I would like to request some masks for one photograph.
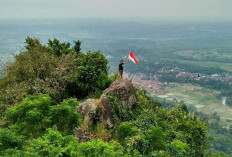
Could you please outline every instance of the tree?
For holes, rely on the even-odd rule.
[[[109,67],[107,66],[108,62],[108,61],[104,55],[98,51],[96,52],[88,52],[79,56],[76,61],[77,63],[77,71],[75,75],[76,79],[76,84],[70,84],[69,87],[70,95],[75,95],[79,97],[81,96],[84,97],[95,91],[104,89],[109,85],[108,72]],[[70,88],[74,89],[76,89],[72,91]]]
[[[89,52],[85,54],[80,53],[79,55],[74,54],[74,48],[70,48],[70,43],[65,42],[63,43],[57,39],[49,40],[48,45],[42,45],[37,38],[33,38],[27,37],[26,42],[26,46],[27,51],[15,55],[15,60],[4,68],[6,76],[0,80],[0,104],[2,112],[3,112],[9,107],[21,101],[28,93],[33,95],[39,93],[48,94],[51,96],[53,104],[57,104],[65,98],[72,97],[82,98],[88,96],[88,94],[101,91],[110,84],[110,79],[108,79],[108,68],[107,64],[108,62],[105,56],[99,52]],[[76,46],[82,42],[77,41]]]
[[[37,137],[42,134],[51,123],[50,119],[48,118],[50,107],[51,102],[51,98],[47,95],[45,95],[39,94],[41,95],[33,96],[27,96],[20,104],[10,108],[7,112],[7,114],[12,124],[14,124],[19,127],[23,129],[22,130],[21,134],[31,137]]]
[[[185,143],[179,140],[174,140],[172,143],[167,146],[167,150],[170,155],[176,157],[185,157],[190,156],[191,152],[190,154],[191,151],[187,143]]]
[[[51,102],[52,102],[51,98],[47,95],[40,94],[35,96],[31,95],[27,96],[20,104],[10,108],[7,113],[8,116],[10,120],[14,127],[18,127],[19,132],[23,135],[27,136],[28,137],[38,137],[45,132],[46,128],[53,127],[51,126],[56,125],[58,130],[64,133],[69,134],[73,133],[73,129],[80,124],[80,116],[75,110],[75,106],[73,105],[78,105],[78,103],[75,99],[64,100],[64,102],[59,105],[51,106]]]
[[[77,57],[81,52],[81,45],[83,43],[79,40],[76,41],[75,39],[74,43],[74,47],[73,48],[76,53]]]
[[[76,112],[75,108],[79,105],[79,102],[74,99],[69,99],[65,100],[59,105],[52,106],[50,111],[50,115],[52,122],[52,124],[57,126],[58,130],[64,133],[72,134],[73,133],[73,129],[81,123],[81,119],[80,115]]]
[[[145,139],[149,141],[149,151],[160,150],[164,150],[165,148],[165,138],[166,138],[164,133],[163,132],[162,128],[157,126],[152,126],[150,130],[149,128],[149,130],[145,132]]]
[[[24,40],[27,40],[25,41],[26,45],[25,48],[29,51],[35,48],[42,47],[42,46],[38,38],[32,38],[28,37]]]
[[[203,156],[208,157],[230,157],[230,155],[225,154],[227,153],[215,151],[211,152],[212,151],[205,153],[205,155]]]
[[[55,129],[53,129],[49,128],[48,130],[47,128],[47,133],[40,137],[27,142],[27,143],[23,149],[22,154],[22,156],[30,157],[31,156],[46,156],[50,157],[59,156],[64,156],[71,157],[78,156],[78,154],[77,139],[73,136],[65,136]]]
[[[13,149],[17,148],[20,149],[22,147],[23,143],[23,142],[25,138],[24,136],[19,135],[11,130],[10,129],[0,128],[0,155],[2,155],[4,151],[8,149],[12,149],[13,147]]]
[[[120,144],[115,141],[110,141],[109,143],[101,141],[102,140],[96,139],[94,139],[90,141],[85,143],[81,143],[78,145],[78,149],[79,153],[78,154],[79,156],[88,157],[118,157],[129,156],[125,154],[124,153],[124,149]]]
[[[126,137],[135,136],[138,132],[139,131],[136,127],[135,128],[131,122],[122,122],[118,127],[117,129],[118,137],[121,142],[123,142],[123,141]]]
[[[10,106],[17,102],[21,101],[27,94],[36,94],[40,93],[49,94],[52,98],[54,103],[59,103],[63,98],[63,93],[66,89],[68,82],[75,82],[73,74],[77,70],[76,65],[75,58],[71,54],[63,55],[62,57],[58,57],[53,55],[48,52],[48,48],[44,46],[30,47],[37,44],[32,44],[38,40],[29,38],[28,39],[28,51],[19,54],[15,56],[15,61],[5,67],[6,77],[2,79],[1,89],[0,90],[1,96],[0,103],[5,105]]]
[[[182,104],[181,106],[181,110],[187,113],[189,113],[188,109],[186,104]]]
[[[55,54],[56,56],[60,56],[64,54],[67,54],[71,52],[70,45],[71,44],[67,42],[59,43],[61,42],[57,39],[55,38],[52,40],[49,39],[48,42],[48,48],[52,54]]]

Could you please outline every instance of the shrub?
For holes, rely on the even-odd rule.
[[[176,157],[186,157],[190,156],[191,152],[190,154],[191,151],[187,143],[185,143],[179,140],[174,140],[172,143],[167,146],[167,150],[170,155]]]
[[[137,101],[136,103],[140,108],[145,109],[154,109],[160,106],[160,104],[152,99],[152,98],[146,95],[146,91],[144,90],[136,89]]]
[[[107,141],[109,138],[110,140],[111,135],[109,130],[107,130],[104,123],[97,123],[95,133],[97,138],[102,139],[100,140]]]
[[[108,61],[104,55],[98,51],[96,52],[87,52],[86,54],[82,54],[76,59],[77,65],[77,72],[75,73],[76,83],[76,88],[74,93],[78,96],[80,96],[84,97],[90,94],[91,93],[96,91],[100,89],[101,90],[105,89],[108,84],[109,79],[108,78],[108,69],[109,69],[107,65]],[[70,85],[69,88],[73,88],[73,85]]]
[[[50,115],[52,123],[52,124],[57,126],[58,130],[64,133],[68,133],[69,134],[73,133],[73,129],[77,126],[80,125],[81,119],[80,115],[76,112],[75,107],[78,106],[79,102],[74,99],[66,99],[68,100],[64,100],[61,104],[53,106],[51,106]]]
[[[156,125],[156,119],[155,115],[151,113],[147,110],[144,110],[137,118],[135,122],[135,125],[143,131],[147,130],[152,126]]]
[[[166,138],[162,128],[158,126],[152,126],[151,129],[145,132],[145,139],[149,141],[149,151],[158,150],[164,150],[165,148],[165,138]]]
[[[90,141],[85,143],[80,143],[78,146],[78,154],[79,156],[88,157],[121,157],[126,156],[128,155],[124,154],[124,149],[120,144],[115,141],[110,141],[109,143],[101,141],[102,140],[96,139],[94,139]]]
[[[19,148],[19,150],[22,146],[24,139],[24,137],[8,129],[5,129],[1,128],[0,131],[0,156],[2,152],[2,151],[8,149],[15,148]]]
[[[140,131],[135,127],[134,127],[132,122],[123,122],[118,126],[117,131],[118,137],[121,142],[127,137],[134,136]]]
[[[28,141],[23,150],[23,156],[29,157],[32,156],[46,156],[50,157],[59,156],[69,156],[67,157],[74,156],[78,156],[77,153],[77,139],[73,136],[63,136],[59,131],[49,128],[51,129],[47,129],[47,133],[43,135],[43,136],[36,139],[34,139],[30,141]]]
[[[30,95],[28,96],[18,105],[10,108],[7,113],[10,120],[13,124],[15,129],[16,128],[20,128],[18,129],[23,128],[22,132],[19,132],[22,134],[29,137],[37,137],[44,133],[45,129],[54,126],[55,124],[58,128],[58,130],[64,133],[69,133],[67,134],[73,133],[73,129],[80,124],[80,115],[75,111],[75,107],[74,106],[78,105],[78,103],[75,99],[71,99],[65,100],[59,105],[57,105],[51,106],[51,99],[48,95],[40,94],[35,96]]]
[[[50,119],[48,117],[50,109],[51,99],[48,95],[45,95],[41,94],[36,96],[30,96],[32,95],[27,96],[20,104],[10,108],[7,113],[8,116],[10,120],[13,124],[18,125],[24,128],[22,133],[23,135],[36,137],[40,135],[51,123]]]

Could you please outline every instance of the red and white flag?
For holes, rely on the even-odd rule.
[[[130,51],[129,56],[128,58],[133,62],[136,64],[137,64],[137,61],[132,52],[131,53]]]

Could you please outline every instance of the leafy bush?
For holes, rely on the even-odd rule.
[[[204,154],[206,155],[203,156],[208,157],[230,157],[230,155],[225,154],[227,153],[214,151],[212,153],[211,151]]]
[[[170,155],[176,157],[185,157],[190,156],[191,152],[190,154],[191,151],[187,143],[185,143],[179,140],[174,140],[169,146],[168,144],[167,150]]]
[[[107,131],[105,124],[101,123],[97,123],[95,131],[96,138],[98,138],[104,141],[108,141],[111,137],[111,133],[108,129]]]
[[[78,154],[79,156],[90,157],[121,157],[126,156],[128,155],[124,154],[124,149],[120,144],[115,141],[111,141],[108,143],[102,141],[98,139],[94,139],[90,141],[85,143],[81,143],[78,145],[78,149],[79,153]]]
[[[127,137],[134,136],[140,131],[135,127],[134,127],[132,122],[123,122],[118,126],[117,131],[118,137],[121,142],[123,142],[123,140]]]
[[[135,125],[143,131],[146,131],[147,130],[152,126],[156,125],[157,121],[156,123],[156,118],[154,114],[150,113],[149,110],[145,110],[136,118]]]
[[[137,100],[136,104],[143,110],[144,109],[154,109],[160,106],[161,105],[157,102],[155,100],[154,102],[152,98],[146,95],[146,91],[144,90],[136,89]]]
[[[111,103],[112,107],[112,116],[114,120],[115,123],[117,123],[121,122],[126,119],[128,114],[127,115],[127,110],[125,109],[124,108],[122,104],[121,103],[118,98],[112,95],[108,95],[107,97],[108,97]]]
[[[109,67],[107,66],[108,62],[108,61],[104,55],[98,51],[96,52],[87,52],[86,54],[82,54],[76,59],[77,65],[77,72],[75,73],[76,83],[77,81],[76,86],[75,93],[79,95],[80,96],[86,96],[92,92],[94,92],[100,89],[102,90],[106,88],[108,84],[109,86],[108,71]],[[70,85],[69,88],[73,88],[73,84]]]
[[[13,124],[18,125],[22,128],[23,128],[22,133],[23,135],[37,137],[49,127],[51,123],[50,119],[48,117],[50,109],[51,99],[48,95],[44,95],[40,94],[41,95],[34,96],[30,95],[25,98],[20,104],[10,108],[7,113],[8,116],[10,120]]]
[[[5,157],[24,157],[21,150],[16,149],[15,147],[15,149],[9,148],[11,149],[7,149],[2,152],[2,154],[0,154],[1,155]]]
[[[49,38],[48,42],[48,46],[49,52],[57,56],[63,56],[61,55],[65,54],[71,53],[72,50],[70,48],[71,44],[67,42],[62,43],[61,44],[59,40],[55,38],[56,39],[50,40]]]
[[[121,102],[119,101],[118,97],[117,97],[113,95],[109,95],[107,96],[109,99],[112,107],[111,111],[112,117],[113,118],[115,123],[118,123],[126,121],[130,121],[135,119],[137,115],[137,110],[135,109],[129,110],[125,109]]]
[[[73,129],[80,124],[81,121],[79,120],[81,119],[80,115],[76,112],[75,107],[79,105],[79,102],[74,99],[66,99],[68,100],[64,100],[61,104],[53,106],[51,106],[50,115],[52,123],[52,124],[57,126],[59,131],[70,134],[73,133]]]
[[[22,155],[27,157],[34,156],[46,156],[50,157],[59,156],[70,156],[68,157],[74,156],[78,156],[77,153],[77,139],[73,136],[63,136],[59,131],[49,128],[51,129],[47,129],[47,133],[40,137],[39,138],[28,141],[22,151]]]
[[[23,136],[19,135],[16,133],[8,129],[1,128],[0,131],[0,156],[2,152],[2,151],[8,149],[14,148],[18,148],[20,149],[22,147],[24,139],[26,139]]]
[[[151,151],[156,150],[164,150],[165,148],[165,135],[162,128],[158,126],[152,126],[150,130],[149,128],[149,130],[145,132],[145,139],[149,141],[149,145],[150,145],[148,149]]]
[[[25,98],[20,104],[13,107],[9,109],[7,113],[11,122],[16,126],[23,129],[21,133],[22,134],[29,137],[31,136],[33,137],[37,137],[41,135],[46,129],[54,125],[56,125],[57,126],[59,131],[61,131],[65,133],[72,133],[74,128],[80,124],[80,116],[75,110],[75,105],[78,105],[78,103],[75,99],[64,100],[64,102],[59,105],[53,106],[51,106],[51,98],[47,95],[40,94],[35,96],[30,95]]]

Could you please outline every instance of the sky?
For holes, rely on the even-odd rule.
[[[232,20],[232,0],[0,0],[0,19],[53,19],[66,18],[66,19],[73,18],[88,18],[131,19],[138,19],[155,20],[159,19],[166,20],[212,20],[210,21],[219,20]]]

